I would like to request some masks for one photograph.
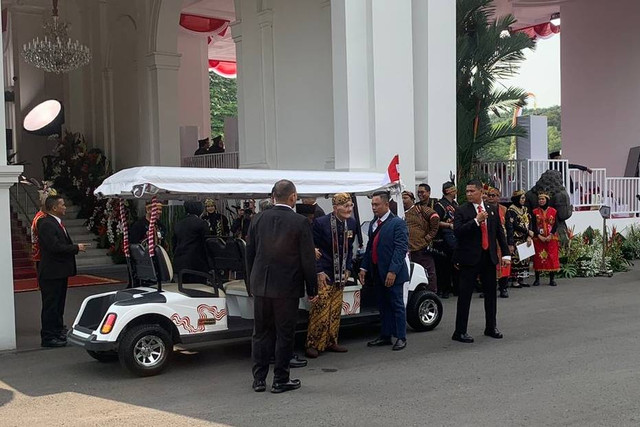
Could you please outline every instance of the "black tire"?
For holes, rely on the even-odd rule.
[[[98,361],[103,363],[107,363],[114,362],[118,360],[118,353],[115,351],[95,351],[87,350],[87,353],[93,358]]]
[[[442,318],[443,310],[442,302],[435,293],[425,290],[419,290],[412,293],[406,309],[407,317],[407,322],[412,329],[416,331],[430,331],[437,327]]]
[[[142,324],[134,327],[126,331],[120,343],[118,354],[121,365],[134,374],[142,377],[155,375],[161,372],[171,359],[173,352],[173,342],[170,334],[163,328],[156,324]]]

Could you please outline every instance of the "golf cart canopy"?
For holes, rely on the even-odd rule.
[[[354,193],[358,195],[370,195],[375,192],[385,190],[397,195],[401,190],[401,182],[389,183],[385,173],[364,172],[310,171],[251,169],[229,169],[145,166],[126,169],[120,171],[107,178],[94,192],[99,198],[138,198],[149,199],[155,196],[162,199],[203,199],[212,196],[231,199],[244,198],[269,198],[273,187],[278,180],[288,179],[295,183],[299,196],[327,197],[338,192]]]

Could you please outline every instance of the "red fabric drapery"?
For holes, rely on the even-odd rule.
[[[223,61],[213,60],[209,59],[209,69],[219,75],[223,77],[230,78],[235,78],[237,75],[237,66],[236,62],[228,61]]]
[[[532,39],[540,38],[545,39],[550,37],[556,34],[560,33],[560,26],[553,25],[550,21],[545,23],[536,25],[522,28],[516,30],[513,32],[522,32],[528,35]]]
[[[215,33],[220,29],[219,35],[223,36],[227,29],[229,21],[222,19],[205,17],[187,14],[181,14],[180,19],[180,25],[185,28],[191,31],[205,33]]]

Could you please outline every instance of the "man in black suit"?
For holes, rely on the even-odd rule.
[[[209,227],[208,222],[200,218],[203,210],[203,204],[199,201],[184,201],[184,208],[187,215],[175,225],[173,240],[174,256],[173,264],[176,274],[179,274],[181,270],[188,269],[205,273],[209,271],[207,260],[205,246],[205,240],[209,231]],[[206,282],[205,277],[188,274],[183,275],[184,283],[202,283]]]
[[[76,275],[75,255],[80,251],[85,251],[86,244],[73,244],[61,220],[66,215],[66,207],[63,197],[58,195],[47,197],[44,207],[47,215],[38,222],[38,234],[41,253],[41,260],[38,266],[38,277],[42,300],[41,325],[41,347],[62,347],[67,344],[63,318],[68,281],[68,277]]]
[[[483,288],[485,313],[486,321],[484,335],[498,339],[503,337],[502,333],[496,328],[496,266],[499,261],[505,266],[510,263],[510,256],[504,256],[500,261],[497,254],[497,244],[499,244],[503,254],[509,253],[505,235],[496,207],[483,203],[482,198],[483,183],[477,180],[471,180],[466,187],[467,202],[456,209],[454,220],[454,231],[457,241],[457,247],[454,253],[454,263],[459,266],[460,272],[459,294],[457,304],[456,326],[452,339],[464,343],[473,343],[473,339],[467,332],[469,310],[474,287],[479,276]]]
[[[297,321],[299,298],[304,296],[306,284],[306,293],[312,303],[317,299],[317,282],[315,258],[315,251],[311,229],[306,218],[295,213],[293,209],[298,198],[295,186],[291,181],[281,180],[276,183],[273,190],[274,207],[254,216],[249,229],[247,244],[247,263],[250,289],[254,297],[254,331],[252,339],[253,371],[253,389],[257,392],[266,391],[266,379],[269,369],[269,360],[275,349],[274,379],[271,392],[278,393],[298,389],[301,385],[300,379],[291,379],[289,373],[289,364],[293,354],[295,328]]]

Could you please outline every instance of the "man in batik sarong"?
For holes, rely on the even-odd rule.
[[[350,195],[346,193],[337,193],[332,197],[333,207],[333,213],[315,219],[313,226],[314,243],[321,256],[316,260],[318,279],[318,299],[312,304],[310,312],[306,348],[306,355],[311,358],[316,358],[322,351],[346,352],[347,348],[338,344],[338,334],[343,302],[343,290],[349,276],[352,265],[352,248],[357,225],[356,221],[351,217],[354,205]]]

